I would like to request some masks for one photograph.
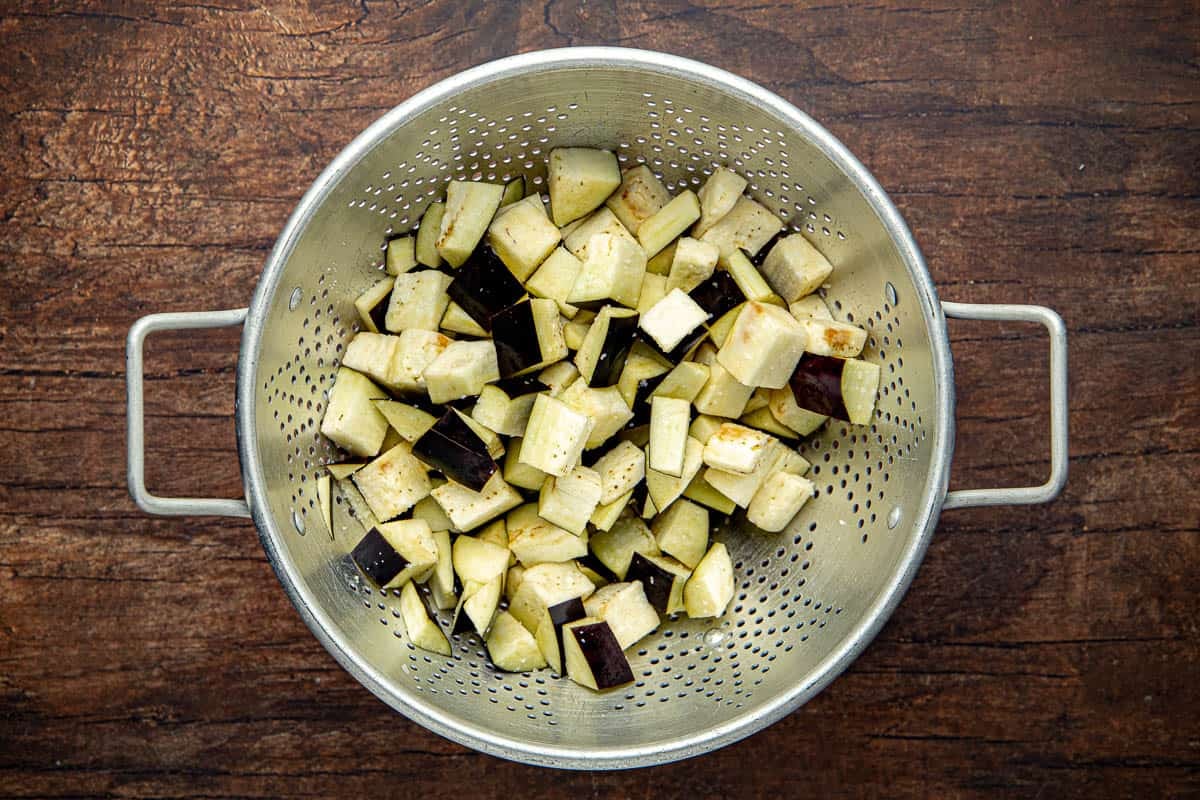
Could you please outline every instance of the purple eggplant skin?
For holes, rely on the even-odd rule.
[[[641,581],[648,602],[662,615],[666,615],[673,585],[676,578],[674,574],[651,561],[638,552],[634,552],[625,580],[629,582]]]
[[[528,394],[543,391],[548,387],[540,381],[537,376],[533,374],[506,378],[491,384],[506,393],[511,399]],[[474,401],[475,397],[470,399]]]
[[[849,415],[845,407],[841,387],[841,381],[845,360],[840,358],[805,353],[801,358],[789,382],[796,402],[800,408],[845,421],[849,421]]]
[[[378,587],[384,586],[408,566],[408,561],[393,549],[377,528],[372,528],[351,551],[351,558],[362,573]]]
[[[447,291],[450,297],[473,319],[485,330],[491,331],[491,320],[494,315],[517,302],[525,295],[525,288],[508,269],[490,247],[482,246],[477,248],[468,260],[453,273],[453,279]]]
[[[710,315],[710,321],[716,320],[747,299],[730,274],[724,270],[716,270],[713,275],[691,291],[688,295]]]
[[[563,656],[563,625],[585,617],[586,613],[581,598],[576,597],[556,604],[548,608],[551,622],[554,626],[554,631],[560,659],[560,673],[565,672],[565,666],[562,662]]]
[[[702,324],[689,334],[674,348],[670,352],[663,351],[650,336],[640,336],[642,341],[673,364],[677,364],[681,361],[708,336],[708,328]],[[659,376],[658,381],[665,377],[665,375]]]
[[[498,467],[483,441],[462,419],[457,412],[451,409],[445,412],[434,425],[414,442],[412,448],[413,455],[434,469],[442,472],[450,479],[477,492],[482,490]]]
[[[593,554],[590,552],[586,555],[576,559],[581,567],[587,567],[608,580],[613,581],[618,580],[617,576]]]
[[[633,682],[633,675],[630,665],[615,636],[606,621],[569,628],[587,662],[598,689],[602,690]]]
[[[492,317],[492,331],[500,374],[502,379],[508,378],[521,371],[537,365],[543,360],[533,317],[531,304],[526,300],[504,309]]]
[[[627,357],[637,336],[639,315],[635,314],[627,317],[614,317],[609,319],[607,330],[594,371],[588,385],[593,388],[612,386],[617,383],[624,368]]]

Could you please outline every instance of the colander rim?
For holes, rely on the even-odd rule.
[[[236,413],[238,448],[247,499],[264,551],[283,588],[309,629],[342,667],[380,699],[416,723],[454,742],[492,755],[534,765],[574,769],[620,769],[662,764],[706,753],[742,739],[780,720],[816,695],[845,670],[880,631],[909,587],[927,548],[946,492],[954,434],[953,370],[944,316],[920,249],[905,222],[878,182],[838,139],[800,109],[764,87],[722,69],[687,58],[653,51],[612,47],[577,47],[536,51],[484,63],[437,82],[388,111],[357,136],[322,172],[296,206],[265,263],[246,318],[239,356]],[[913,280],[930,340],[936,405],[932,438],[930,467],[910,540],[891,577],[851,632],[810,673],[810,679],[727,721],[689,735],[644,745],[600,748],[532,744],[478,725],[472,719],[451,715],[407,689],[389,682],[380,672],[357,658],[341,633],[304,584],[298,568],[285,556],[280,529],[270,515],[262,462],[255,446],[257,431],[254,402],[258,360],[267,316],[289,255],[310,220],[344,175],[380,142],[420,111],[471,88],[537,70],[615,67],[638,69],[703,82],[766,108],[815,145],[854,182],[890,234]]]

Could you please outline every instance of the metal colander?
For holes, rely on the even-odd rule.
[[[249,310],[147,316],[129,334],[129,478],[133,496],[148,513],[252,516],[280,581],[310,628],[344,667],[389,705],[439,734],[483,751],[526,762],[572,768],[618,768],[660,763],[702,753],[749,735],[798,707],[841,672],[882,626],[911,580],[943,507],[1048,501],[1066,481],[1065,333],[1055,313],[1038,307],[940,305],[917,246],[880,186],[837,140],[796,108],[754,84],[703,64],[662,54],[620,49],[581,48],[528,54],[484,65],[437,84],[384,115],[339,155],[304,196],[273,249]],[[833,421],[801,447],[819,492],[784,534],[765,534],[733,524],[715,534],[735,560],[738,587],[723,619],[669,621],[630,653],[636,683],[598,695],[545,671],[523,674],[497,672],[476,635],[453,636],[453,657],[443,658],[410,645],[398,613],[398,594],[365,584],[347,555],[363,532],[338,503],[331,538],[316,505],[316,476],[340,455],[317,433],[336,367],[358,324],[352,300],[380,276],[384,236],[409,230],[450,179],[501,181],[520,175],[544,192],[547,153],[562,144],[613,148],[624,166],[647,162],[671,190],[698,188],[713,169],[725,164],[749,179],[749,193],[814,242],[836,267],[826,298],[836,317],[864,326],[870,335],[864,357],[882,366],[882,383],[873,424],[859,428]],[[1043,487],[947,493],[954,415],[953,377],[944,315],[1043,322],[1051,333],[1052,477]],[[237,427],[246,501],[155,497],[143,485],[141,349],[152,330],[241,324],[245,326],[238,372]]]

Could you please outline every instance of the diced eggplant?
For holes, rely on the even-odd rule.
[[[452,300],[448,305],[440,323],[440,329],[448,332],[481,338],[486,338],[490,334],[481,326],[460,306]]]
[[[451,277],[437,270],[421,270],[396,276],[384,323],[388,331],[396,333],[409,329],[434,331],[438,328],[450,300],[447,289],[451,282]]]
[[[688,567],[695,567],[708,549],[709,521],[708,511],[701,506],[682,498],[675,502],[654,520],[651,528],[660,551],[675,558]]]
[[[770,477],[760,488],[747,508],[747,520],[766,532],[778,532],[785,529],[807,501],[813,494],[814,484],[806,478],[780,470]]]
[[[510,549],[520,563],[527,567],[545,563],[566,562],[587,554],[588,537],[570,532],[539,516],[538,504],[530,503],[514,509],[506,519],[509,536]]]
[[[704,414],[700,414],[692,420],[689,430],[689,435],[704,444],[716,433],[726,420],[719,416]]]
[[[779,388],[787,385],[804,351],[805,335],[800,323],[784,310],[776,306],[751,301],[746,304],[717,355],[718,362],[741,384],[754,387]]]
[[[386,397],[386,393],[358,372],[343,367],[338,369],[327,407],[320,428],[321,433],[343,449],[355,455],[370,457],[378,453],[388,429],[387,420],[375,409],[372,400]]]
[[[849,323],[809,318],[800,322],[806,334],[806,352],[822,356],[834,356],[842,358],[853,358],[861,353],[866,342],[867,332],[863,329]]]
[[[474,341],[453,341],[422,372],[430,400],[435,403],[444,403],[467,397],[477,396],[485,385],[500,378],[495,344],[489,340]]]
[[[642,410],[644,415],[648,420],[648,412],[645,402],[671,368],[671,363],[649,344],[639,340],[630,348],[616,385],[628,408]]]
[[[564,324],[564,339],[570,351],[578,351],[583,343],[595,317],[595,312],[580,310],[573,319]]]
[[[547,663],[533,635],[510,614],[501,610],[496,616],[486,639],[487,650],[493,664],[500,670],[511,672],[525,672],[546,667]]]
[[[427,522],[433,531],[459,532],[457,528],[437,503],[431,496],[427,496],[416,503],[413,507],[411,515],[413,519],[421,519]]]
[[[593,321],[584,340],[575,355],[574,362],[587,385],[594,387],[610,386],[617,383],[636,334],[638,323],[637,312],[613,306],[604,306]]]
[[[771,391],[768,406],[771,414],[778,422],[802,436],[811,434],[827,421],[829,417],[815,412],[800,408],[796,401],[795,394],[790,386]]]
[[[600,477],[601,487],[600,504],[610,504],[631,491],[644,480],[646,461],[645,453],[641,448],[627,441],[623,441],[618,443],[596,461],[592,467]]]
[[[484,584],[506,572],[509,564],[509,549],[492,542],[466,535],[461,535],[453,542],[452,559],[454,571],[465,586],[469,582]]]
[[[439,255],[455,268],[466,262],[482,238],[499,206],[504,191],[501,185],[474,181],[450,181],[447,188],[445,210],[440,222],[439,235],[436,245]]]
[[[625,580],[634,553],[654,555],[660,552],[656,542],[650,530],[642,520],[635,516],[626,516],[617,520],[609,531],[592,534],[589,541],[590,550],[607,571],[619,580]]]
[[[636,308],[646,270],[646,260],[645,253],[637,242],[607,233],[598,233],[588,241],[586,256],[582,260],[582,267],[567,299],[572,305],[591,306],[610,299],[630,308]]]
[[[690,361],[682,361],[664,377],[655,389],[651,392],[650,397],[668,397],[681,399],[690,402],[694,401],[707,382],[710,375],[709,366]]]
[[[627,574],[627,580],[641,582],[647,600],[658,613],[665,615],[674,614],[684,610],[683,591],[686,583],[691,574],[691,570],[673,558],[636,553],[632,557]]]
[[[526,428],[536,396],[534,392],[512,397],[492,383],[482,389],[476,404],[472,411],[472,418],[492,431],[505,436],[521,436]]]
[[[757,467],[750,473],[736,473],[709,467],[704,473],[705,480],[719,492],[743,508],[748,506],[755,494],[772,472],[786,449],[776,440],[772,439],[767,451],[763,456]]]
[[[632,423],[620,432],[617,436],[618,441],[627,441],[644,450],[648,446],[649,440],[649,423],[644,424],[636,424]],[[644,493],[644,486],[641,488]]]
[[[720,252],[715,245],[688,237],[681,237],[676,246],[666,286],[667,290],[679,289],[689,293],[713,276]]]
[[[355,307],[364,326],[369,332],[381,332],[386,330],[385,324],[389,298],[393,290],[395,281],[394,277],[389,277],[374,284],[359,296],[355,301]]]
[[[437,564],[430,576],[428,583],[434,606],[439,610],[447,610],[455,608],[458,602],[455,577],[452,558],[452,548],[449,531],[444,529],[434,529],[432,535],[436,544],[438,556]]]
[[[540,651],[547,665],[558,674],[564,674],[562,659],[563,645],[563,626],[569,623],[587,617],[581,597],[572,597],[544,608],[536,626],[536,640]]]
[[[677,247],[678,239],[647,260],[647,274],[652,274],[663,277],[668,277],[671,267]]]
[[[616,637],[606,621],[585,618],[564,625],[564,660],[568,677],[575,682],[593,690],[602,691],[632,682],[633,673]]]
[[[342,359],[342,365],[364,373],[391,391],[399,393],[423,392],[424,384],[420,371],[452,341],[441,334],[431,331],[408,329],[398,336],[367,332],[360,332],[351,341]]]
[[[500,574],[486,583],[464,583],[462,597],[456,610],[452,629],[454,633],[461,633],[473,629],[482,637],[486,638],[495,618],[503,591],[504,574]]]
[[[331,539],[335,537],[332,520],[332,500],[331,477],[328,473],[319,475],[316,479],[317,502],[322,520]]]
[[[566,474],[577,465],[594,424],[589,416],[573,409],[560,400],[540,393],[535,401],[522,443],[519,460],[548,474],[559,476]]]
[[[761,271],[772,288],[788,303],[792,303],[816,291],[829,277],[832,272],[832,265],[803,235],[797,233],[779,239],[770,250],[762,263]]]
[[[873,414],[878,389],[879,365],[857,359],[844,359],[806,354],[800,360],[789,383],[797,406],[811,412],[859,424],[868,424]]]
[[[361,571],[375,584],[381,588],[397,588],[412,580],[423,580],[437,565],[436,543],[426,523],[420,520],[403,520],[378,525],[370,529],[351,552],[351,558]]]
[[[521,585],[526,568],[518,563],[510,566],[506,574],[504,594],[505,600],[511,603]]]
[[[504,208],[517,202],[525,197],[526,187],[526,182],[524,176],[518,176],[504,183],[503,191],[500,203],[500,208]]]
[[[728,256],[727,265],[727,271],[737,285],[743,296],[748,300],[774,304],[782,307],[786,305],[778,295],[774,293],[769,285],[742,250],[738,250]]]
[[[645,164],[624,170],[620,186],[606,199],[606,205],[631,232],[637,232],[642,222],[651,217],[670,201],[670,194],[662,183]]]
[[[697,236],[700,240],[716,245],[720,252],[720,265],[727,265],[731,255],[739,250],[744,250],[752,257],[783,228],[783,224],[777,216],[754,200],[739,196],[731,210],[702,234]]]
[[[587,259],[590,243],[597,234],[605,233],[624,240],[632,245],[638,245],[637,240],[609,209],[601,208],[590,216],[573,224],[569,230],[564,228],[562,232],[564,247],[582,263]]]
[[[724,471],[742,474],[748,474],[754,471],[771,448],[772,437],[760,431],[727,421],[717,431],[704,445],[703,460],[706,465]]]
[[[600,475],[594,470],[583,466],[578,466],[564,476],[548,476],[540,491],[538,506],[538,514],[541,518],[578,536],[583,533],[592,514],[599,504],[602,490]]]
[[[562,333],[562,323],[556,302],[549,299],[533,298],[508,307],[492,317],[492,329],[501,377],[508,377],[540,368],[566,358],[568,351]]]
[[[389,400],[374,400],[374,406],[384,417],[392,428],[406,441],[411,442],[415,441],[437,422],[434,416],[414,406],[397,401]]]
[[[693,403],[698,412],[705,415],[736,418],[742,414],[754,388],[741,383],[719,362],[715,360],[708,365],[709,378],[696,397]]]
[[[554,224],[562,226],[589,213],[604,203],[607,198],[621,183],[622,179],[616,156],[610,151],[588,148],[574,147],[570,148],[557,148],[551,151],[548,166],[548,187]]]
[[[582,379],[572,383],[558,398],[571,409],[585,416],[591,426],[583,448],[589,450],[603,445],[620,431],[633,417],[633,413],[626,404],[618,388],[614,386],[599,388],[591,388],[586,386]]]
[[[452,652],[449,642],[437,623],[431,618],[424,601],[420,595],[415,584],[410,581],[403,586],[400,595],[400,613],[409,639],[416,647],[448,657]]]
[[[737,507],[734,502],[710,485],[701,471],[693,480],[684,492],[683,497],[705,506],[721,514],[732,514]]]
[[[784,425],[777,420],[768,408],[764,407],[751,412],[744,413],[739,419],[742,424],[780,438],[791,439],[801,438],[799,433]],[[770,390],[774,392],[791,390],[786,388],[782,390]]]
[[[509,612],[529,630],[535,632],[545,610],[554,605],[576,598],[583,600],[590,596],[594,590],[594,585],[579,569],[575,563],[570,561],[534,565],[525,569],[519,587],[510,599]]]
[[[723,615],[734,593],[733,567],[725,545],[719,542],[712,545],[708,552],[695,567],[684,588],[684,604],[689,618],[702,618],[719,617]]]
[[[380,452],[386,452],[396,446],[406,441],[395,429],[389,427],[389,429],[384,439]]]
[[[560,231],[550,220],[541,204],[519,203],[511,207],[502,215],[493,220],[488,230],[488,243],[515,277],[522,281],[527,280],[557,246],[561,239]]]
[[[675,398],[656,397],[651,400],[650,435],[647,464],[649,468],[678,478],[682,473],[690,420],[690,405],[688,401]]]
[[[627,507],[633,494],[633,489],[620,496],[610,503],[597,505],[588,522],[598,531],[606,531],[610,530]]]
[[[514,438],[510,440],[503,469],[504,480],[511,485],[529,490],[539,490],[547,476],[545,472],[521,461],[521,454],[523,443],[523,438]]]
[[[798,320],[802,322],[807,319],[821,319],[832,320],[833,316],[824,300],[818,294],[811,294],[789,304],[789,312]]]
[[[408,272],[417,266],[417,261],[415,253],[415,237],[411,235],[406,235],[388,240],[386,248],[385,265],[386,271],[393,276]]]
[[[701,215],[693,229],[693,236],[699,237],[730,212],[748,185],[746,179],[729,169],[723,167],[716,169],[697,193],[701,206]]]
[[[770,390],[763,388],[757,388],[752,394],[742,415],[767,407],[769,402]]]
[[[347,522],[345,526],[351,528],[355,527],[367,530],[378,526],[380,522],[364,499],[361,493],[350,478],[336,481],[335,488],[336,495],[341,498],[342,502],[336,504],[336,507],[344,509],[347,517],[355,522],[357,526],[352,526]]]
[[[412,445],[412,454],[431,467],[442,472],[449,478],[477,492],[481,491],[498,468],[484,441],[466,423],[456,410],[450,409]]]
[[[677,288],[672,290],[639,318],[638,327],[665,353],[671,353],[694,331],[698,329],[708,318],[708,313],[682,290]]]
[[[437,241],[440,234],[441,223],[445,210],[445,203],[438,201],[430,204],[422,215],[416,236],[415,249],[415,256],[418,262],[430,268],[436,268],[442,266],[443,260],[437,250]]]
[[[667,295],[667,277],[653,274],[647,271],[643,278],[642,286],[636,310],[639,314],[644,314]]]
[[[525,294],[525,288],[491,247],[479,247],[456,271],[447,291],[450,298],[456,303],[485,331],[492,331],[492,317],[520,300]]]
[[[432,490],[431,494],[451,520],[456,528],[465,531],[469,531],[507,512],[522,502],[521,496],[498,474],[494,474],[482,491],[477,492],[451,481]]]
[[[684,190],[656,213],[641,224],[637,231],[638,241],[648,256],[656,254],[682,234],[699,218],[701,213],[699,201],[695,193],[690,190]]]
[[[745,297],[737,283],[727,271],[718,270],[689,292],[689,296],[715,320],[745,302]]]
[[[665,511],[683,492],[702,467],[702,456],[703,446],[696,440],[689,436],[686,441],[684,460],[680,476],[675,476],[647,467],[646,481],[649,497],[657,511]]]
[[[372,461],[351,477],[378,520],[390,520],[409,510],[416,502],[429,495],[432,487],[425,465],[414,456],[412,446],[406,442],[402,442]]]
[[[532,296],[555,300],[561,314],[568,319],[574,318],[580,310],[566,301],[570,294],[583,263],[563,247],[556,247],[526,282],[525,287]]]
[[[600,588],[583,603],[588,616],[606,621],[622,649],[627,649],[654,631],[660,623],[658,614],[647,598],[641,583],[637,581],[622,583],[613,583]]]
[[[474,534],[474,538],[508,550],[509,544],[506,521],[504,518],[498,518],[486,524]],[[508,566],[515,564],[515,559],[510,555],[508,562]]]

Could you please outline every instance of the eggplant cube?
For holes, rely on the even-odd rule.
[[[727,271],[739,288],[741,294],[749,300],[784,306],[785,304],[779,296],[772,291],[771,287],[743,251],[737,250],[728,256],[726,263]]]
[[[731,211],[747,186],[747,180],[732,170],[723,167],[716,169],[697,193],[701,206],[701,216],[692,230],[694,236],[699,237]]]
[[[690,292],[712,276],[719,258],[719,249],[713,244],[688,237],[681,237],[678,241],[671,264],[666,286],[667,290],[680,289],[685,292]]]
[[[624,171],[621,184],[606,200],[606,205],[629,231],[636,233],[642,222],[651,217],[670,201],[670,194],[663,184],[646,165],[639,165]]]
[[[604,203],[606,199],[621,183],[621,174],[616,156],[610,151],[588,148],[557,148],[551,151],[548,166],[548,185],[552,214],[555,225],[562,226],[589,213]]]
[[[569,678],[578,684],[594,690],[601,691],[632,682],[633,674],[628,661],[608,623],[591,617],[565,624],[563,653],[566,670]]]
[[[700,414],[722,417],[736,418],[741,416],[749,399],[753,393],[754,388],[741,383],[717,360],[708,365],[709,378],[692,403]]]
[[[612,306],[605,306],[594,319],[574,358],[574,362],[587,385],[595,387],[610,386],[618,382],[627,357],[633,344],[638,323],[638,314],[633,311]]]
[[[689,568],[695,567],[708,549],[709,527],[709,514],[705,508],[682,498],[675,502],[652,522],[652,531],[660,551],[677,559]]]
[[[647,467],[646,483],[649,497],[657,511],[665,511],[684,491],[702,467],[702,457],[703,447],[700,442],[689,436],[686,441],[684,460],[681,473],[678,477]]]
[[[627,649],[655,630],[660,622],[658,614],[647,598],[641,582],[611,583],[599,589],[583,603],[588,616],[606,621],[622,649]]]
[[[637,242],[607,233],[599,233],[590,239],[587,246],[587,252],[578,276],[567,299],[569,303],[577,305],[598,303],[609,298],[630,308],[636,308],[646,270],[646,255]]]
[[[832,272],[832,265],[802,234],[792,234],[778,240],[768,253],[761,266],[762,272],[773,289],[788,303],[792,303],[814,292],[828,279]]]
[[[555,300],[562,315],[568,319],[574,318],[579,310],[576,306],[570,305],[567,301],[583,263],[566,249],[559,247],[553,250],[527,281],[525,285],[530,294],[536,297]]]
[[[536,641],[547,665],[558,674],[564,674],[562,659],[563,631],[564,624],[585,618],[586,614],[582,599],[578,597],[574,597],[551,605],[543,611],[536,627]]]
[[[486,638],[498,610],[503,588],[504,575],[502,574],[484,583],[470,582],[464,583],[462,596],[454,613],[453,633],[461,633],[473,630],[481,636]]]
[[[376,517],[382,520],[392,519],[408,510],[420,500],[429,495],[432,487],[426,468],[413,454],[412,446],[402,441],[355,473],[351,478]]]
[[[416,647],[448,657],[452,652],[449,642],[437,623],[432,619],[414,583],[410,581],[402,587],[400,597],[400,613],[409,639]]]
[[[438,557],[436,542],[427,524],[420,520],[403,520],[378,525],[370,530],[352,551],[351,556],[354,562],[371,581],[381,588],[397,588],[412,580],[424,580],[436,566]]]
[[[523,672],[544,668],[547,663],[533,635],[507,611],[501,611],[496,615],[486,639],[487,650],[493,664],[500,670],[511,672]]]
[[[537,376],[538,383],[547,387],[547,393],[552,397],[558,397],[578,379],[579,375],[578,370],[573,363],[566,361],[561,361],[542,370]]]
[[[436,247],[440,256],[452,266],[457,267],[465,263],[482,238],[499,206],[503,193],[502,185],[471,181],[451,181],[447,187],[445,208],[440,224]]]
[[[541,518],[576,535],[583,533],[589,520],[599,503],[602,490],[600,475],[592,469],[580,465],[564,476],[548,476],[540,492],[538,513]]]
[[[387,301],[394,287],[395,279],[391,276],[378,282],[369,288],[356,299],[354,304],[357,312],[367,331],[374,332],[381,332],[386,330],[385,320],[388,305]]]
[[[391,295],[385,320],[386,330],[397,333],[412,328],[436,332],[450,299],[447,291],[452,279],[448,275],[436,270],[422,270],[397,276]]]
[[[637,581],[641,583],[647,600],[661,614],[668,615],[684,611],[683,592],[685,585],[691,574],[691,570],[673,558],[635,553],[632,558],[626,577],[630,581]]]
[[[436,418],[422,410],[402,402],[389,400],[374,400],[374,406],[385,418],[393,430],[406,441],[411,442],[416,440],[436,422]]]
[[[387,394],[359,372],[343,367],[338,370],[321,425],[320,432],[340,447],[356,456],[373,456],[378,453],[388,430],[388,423],[371,402],[375,399],[385,398]]]
[[[650,435],[648,454],[648,468],[678,477],[682,473],[690,420],[690,405],[688,401],[675,398],[657,397],[651,400]]]
[[[790,386],[780,389],[770,391],[768,407],[772,416],[783,425],[802,436],[807,436],[815,431],[828,420],[828,416],[804,409],[797,404],[795,394]]]
[[[697,238],[717,246],[720,253],[719,263],[727,266],[729,257],[740,249],[753,256],[783,228],[781,220],[759,203],[746,197],[739,197],[730,211]]]
[[[608,531],[612,528],[628,506],[633,494],[632,489],[610,503],[598,505],[589,519],[589,523],[598,531]]]
[[[562,322],[556,302],[548,299],[534,298],[511,306],[496,314],[491,320],[500,376],[506,378],[540,368],[566,358],[568,351],[562,333]]]
[[[590,388],[585,385],[583,380],[576,380],[558,398],[571,409],[585,416],[588,420],[591,427],[584,444],[584,449],[593,449],[601,446],[618,433],[633,418],[633,414],[617,387]]]
[[[820,415],[830,416],[857,424],[869,424],[874,411],[879,379],[879,365],[856,359],[844,359],[806,354],[800,360],[789,383],[798,407]]]
[[[806,351],[816,355],[852,358],[860,354],[866,342],[867,334],[865,330],[849,323],[809,318],[800,322],[806,334]]]
[[[424,369],[422,373],[430,399],[433,403],[445,403],[466,397],[479,395],[483,386],[500,378],[495,344],[489,340],[476,341],[454,341]]]
[[[586,599],[594,590],[594,586],[573,561],[536,564],[525,569],[519,586],[510,599],[509,612],[531,632],[536,631],[543,612],[548,608],[573,598]]]
[[[519,436],[524,433],[537,393],[529,393],[510,398],[506,392],[494,385],[486,385],[481,391],[477,402],[471,413],[473,419],[496,433],[506,436]]]
[[[477,322],[457,303],[451,300],[441,320],[440,329],[448,332],[483,338],[489,336],[488,332]]]
[[[588,416],[573,409],[563,402],[540,393],[534,404],[522,444],[519,458],[521,462],[551,475],[560,476],[567,474],[579,463],[582,452],[593,427],[593,422]]]
[[[416,241],[414,236],[408,235],[389,240],[386,249],[385,263],[386,271],[391,275],[398,275],[409,271],[416,267],[418,262],[415,253],[415,245]]]
[[[423,371],[454,341],[435,330],[406,329],[397,337],[398,341],[393,359],[389,367],[387,376],[382,381],[386,387],[394,391],[408,394],[424,392],[426,388]]]
[[[491,247],[477,249],[457,270],[447,290],[450,299],[460,306],[481,329],[489,332],[492,327],[492,317],[521,299],[525,294],[525,288]]]
[[[786,449],[776,440],[772,438],[770,443],[758,466],[750,473],[737,473],[708,467],[703,476],[713,488],[736,503],[739,507],[747,507],[760,487],[775,469]]]
[[[561,238],[558,228],[550,221],[543,207],[529,203],[518,203],[513,205],[501,216],[492,221],[488,231],[488,241],[499,257],[517,279],[523,281],[528,279],[558,244]]]
[[[717,513],[727,515],[732,513],[737,509],[737,504],[710,485],[702,472],[694,478],[685,491],[683,497],[703,505]]]
[[[400,337],[364,331],[356,334],[347,347],[342,359],[341,366],[363,373],[377,383],[393,389],[393,365],[397,359],[400,342]]]
[[[509,562],[509,548],[482,539],[461,534],[454,542],[452,548],[452,560],[454,571],[465,585],[468,581],[482,584],[490,581],[506,572]]]
[[[501,515],[514,508],[522,502],[521,496],[498,474],[494,474],[480,493],[453,482],[449,482],[432,490],[431,494],[458,530],[469,531]]]
[[[766,532],[779,532],[785,529],[807,501],[813,496],[814,486],[812,482],[803,477],[781,470],[774,474],[764,482],[747,508],[747,520]]]
[[[643,418],[648,414],[648,408],[645,402],[655,388],[659,385],[671,367],[670,362],[666,359],[650,345],[642,341],[636,341],[629,352],[616,386],[629,409],[637,408]]]
[[[699,201],[695,193],[690,190],[684,190],[655,214],[640,225],[637,232],[638,241],[648,256],[656,254],[682,234],[695,222],[700,218],[701,212]]]
[[[733,473],[746,474],[753,472],[759,465],[771,447],[772,437],[760,431],[734,423],[724,423],[705,444],[703,455],[704,463],[711,467]]]
[[[434,529],[432,534],[436,544],[438,555],[438,561],[430,576],[428,584],[435,607],[439,610],[453,609],[457,604],[457,599],[455,587],[455,577],[452,559],[452,548],[449,531],[445,529]]]
[[[660,552],[655,539],[650,530],[641,519],[633,516],[620,518],[609,531],[597,533],[590,537],[589,546],[596,559],[613,575],[620,580],[625,580],[632,559],[635,553],[655,555]]]
[[[668,373],[650,395],[652,399],[658,397],[678,398],[690,403],[696,399],[710,377],[710,368],[706,365],[690,361],[683,361]]]
[[[438,201],[430,204],[422,215],[416,236],[415,245],[415,256],[417,261],[425,266],[432,268],[440,267],[443,261],[435,246],[440,234],[441,221],[445,211],[445,203]]]
[[[644,314],[667,295],[667,280],[665,276],[653,274],[648,271],[644,277],[636,311],[640,314]]]
[[[631,491],[644,480],[646,460],[644,451],[629,441],[621,441],[595,462],[592,468],[599,475],[601,483],[601,494],[599,500],[600,504],[609,504]]]
[[[670,353],[692,332],[708,319],[708,313],[681,289],[677,288],[672,290],[661,300],[641,316],[639,326],[655,343],[663,352]]]
[[[719,617],[723,615],[734,594],[733,567],[725,545],[719,542],[712,545],[708,552],[694,569],[684,588],[684,603],[687,614],[690,618],[702,618]]]
[[[514,438],[510,440],[503,468],[503,476],[505,481],[514,486],[529,490],[540,490],[547,476],[545,472],[521,461],[521,455],[524,440],[520,438]]]
[[[718,361],[741,384],[754,387],[779,388],[786,386],[804,352],[805,338],[803,327],[789,314],[776,306],[750,301],[739,315],[732,330],[718,353]]]
[[[538,505],[531,503],[517,508],[508,516],[507,523],[510,549],[519,562],[527,567],[545,563],[565,562],[587,555],[587,538],[570,532],[539,516]]]
[[[563,229],[563,243],[565,248],[579,259],[582,264],[587,258],[590,243],[597,234],[606,233],[626,241],[631,244],[637,244],[637,240],[609,209],[601,208],[589,217]]]
[[[833,316],[824,300],[818,294],[811,294],[789,304],[789,312],[798,320],[802,322],[808,319],[819,319],[832,320]]]

